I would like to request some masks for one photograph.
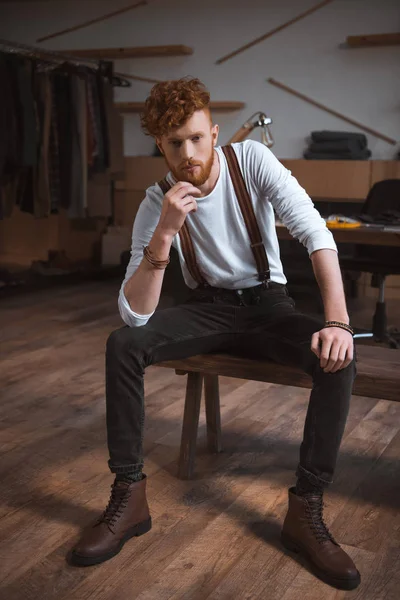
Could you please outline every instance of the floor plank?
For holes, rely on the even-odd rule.
[[[218,456],[207,453],[204,405],[201,410],[195,477],[190,482],[176,479],[186,378],[152,365],[146,371],[145,468],[153,527],[150,533],[131,542],[111,561],[85,570],[69,566],[64,558],[82,528],[104,509],[112,479],[107,467],[104,390],[104,348],[109,333],[122,325],[115,305],[120,282],[106,280],[2,299],[0,315],[0,479],[0,597],[15,600],[256,600],[333,599],[394,600],[400,587],[398,564],[400,556],[400,493],[398,473],[400,454],[400,404],[353,396],[334,483],[326,495],[326,520],[335,536],[356,561],[363,575],[360,589],[350,593],[334,590],[313,577],[300,559],[285,552],[279,542],[280,527],[287,508],[287,488],[293,483],[309,394],[307,390],[227,378],[220,380],[223,450]],[[360,310],[358,325],[369,316]]]

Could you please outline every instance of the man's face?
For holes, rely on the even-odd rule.
[[[201,186],[207,181],[210,175],[214,159],[214,149],[218,136],[218,125],[212,125],[210,114],[208,110],[198,110],[190,117],[183,126],[172,130],[156,141],[164,156],[167,164],[177,181],[184,181],[189,182],[196,186]]]

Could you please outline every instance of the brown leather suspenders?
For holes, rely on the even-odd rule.
[[[270,278],[270,272],[268,260],[250,197],[243,176],[241,172],[236,154],[232,147],[230,145],[221,147],[226,157],[230,174],[235,191],[247,229],[251,243],[251,246],[257,267],[259,281],[264,282],[268,282]]]
[[[259,281],[267,284],[270,279],[270,272],[268,260],[263,242],[249,194],[243,177],[240,169],[236,154],[231,145],[221,147],[227,160],[230,175],[245,223],[249,235],[251,248],[254,256],[257,267]],[[189,271],[193,279],[198,283],[202,285],[208,285],[200,271],[197,263],[194,249],[186,221],[185,221],[179,233],[183,254]],[[165,195],[171,187],[167,180],[163,179],[158,184]]]

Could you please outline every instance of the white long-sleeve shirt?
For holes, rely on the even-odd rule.
[[[309,255],[318,249],[338,249],[332,235],[307,193],[267,147],[259,142],[248,140],[232,144],[238,158],[239,164],[249,192],[267,255],[271,273],[270,280],[283,284],[287,283],[280,258],[279,245],[275,225],[274,210],[292,236],[300,241],[307,249]],[[193,244],[199,268],[207,282],[212,286],[230,289],[241,289],[259,285],[257,269],[247,230],[229,173],[225,155],[220,147],[216,147],[220,164],[220,172],[216,185],[209,195],[196,199],[198,210],[187,215],[186,220]],[[148,245],[159,221],[164,194],[156,183],[147,189],[145,198],[140,205],[133,226],[131,256],[120,291],[118,303],[121,316],[126,324],[133,327],[145,325],[153,314],[141,315],[132,311],[124,293],[124,285],[137,269],[143,258],[143,247]],[[182,251],[178,233],[173,239],[172,245],[177,249],[185,283],[189,288],[195,288],[199,284],[190,276]],[[173,185],[177,182],[170,171],[166,178]]]

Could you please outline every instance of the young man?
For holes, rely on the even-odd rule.
[[[351,559],[332,537],[323,520],[323,490],[332,480],[340,444],[347,417],[353,382],[356,373],[353,344],[335,243],[331,234],[305,191],[264,145],[250,140],[225,148],[217,147],[218,125],[213,125],[209,108],[210,96],[198,79],[183,79],[156,84],[147,100],[142,120],[143,129],[154,138],[170,169],[165,180],[150,187],[139,209],[133,228],[131,259],[119,295],[119,309],[126,326],[110,334],[106,354],[106,391],[109,468],[116,475],[109,504],[95,525],[86,530],[72,553],[73,563],[83,565],[99,563],[117,554],[128,539],[151,530],[151,520],[145,492],[146,476],[143,472],[143,431],[145,410],[143,380],[145,368],[150,364],[210,352],[245,353],[299,366],[312,376],[313,382],[300,452],[296,486],[289,489],[289,506],[282,532],[282,542],[288,549],[306,554],[315,573],[326,582],[338,588],[353,589],[360,583],[360,575]],[[324,304],[326,322],[320,321],[298,312],[287,292],[275,228],[274,209],[291,233],[307,247]],[[177,249],[185,282],[193,291],[189,300],[173,308],[156,311],[171,245]]]

